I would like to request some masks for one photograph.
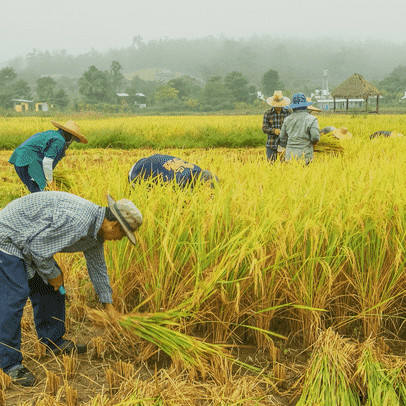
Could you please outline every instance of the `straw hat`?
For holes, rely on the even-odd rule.
[[[336,138],[339,139],[348,139],[352,137],[352,135],[349,131],[348,133],[348,129],[344,127],[342,127],[338,129],[336,128],[334,129],[331,134]]]
[[[53,125],[60,129],[61,129],[71,134],[80,140],[80,142],[85,144],[89,142],[88,141],[86,137],[82,135],[79,131],[80,131],[79,127],[76,122],[70,120],[63,124],[63,125],[57,122],[53,121],[51,121]]]
[[[290,99],[286,97],[283,96],[282,91],[275,91],[273,96],[268,98],[267,98],[266,102],[273,107],[282,107],[286,106],[290,104]]]
[[[135,245],[136,241],[134,233],[141,225],[143,221],[142,215],[138,208],[128,199],[123,199],[116,201],[109,195],[107,195],[107,199],[108,205],[111,210],[113,214],[119,222],[130,241]]]

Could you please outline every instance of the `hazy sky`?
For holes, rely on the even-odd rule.
[[[99,51],[130,46],[134,36],[139,35],[146,41],[164,38],[198,38],[211,35],[216,36],[223,35],[229,38],[249,37],[255,34],[267,34],[279,37],[310,37],[354,39],[380,39],[397,43],[406,43],[406,0],[289,0],[255,0],[235,1],[224,0],[123,0],[18,0],[12,1],[0,0],[0,62],[20,55],[24,56],[34,49],[42,51],[64,50],[73,55],[86,52],[93,48]]]

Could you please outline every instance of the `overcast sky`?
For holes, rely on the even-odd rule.
[[[34,49],[41,51],[65,50],[69,53],[75,55],[86,52],[93,48],[100,51],[131,46],[133,36],[139,35],[146,41],[164,38],[199,38],[211,35],[237,39],[259,34],[267,34],[281,37],[338,38],[360,40],[368,39],[389,41],[396,43],[406,43],[406,23],[405,18],[406,0],[289,0],[243,0],[204,0],[200,1],[188,0],[22,0],[10,1],[0,0],[0,62],[20,55],[24,56]]]

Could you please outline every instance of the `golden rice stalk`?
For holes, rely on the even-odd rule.
[[[129,379],[134,373],[134,365],[131,364],[120,360],[116,362],[115,367],[116,372],[121,375],[124,379]]]
[[[70,191],[72,187],[72,184],[69,176],[70,172],[66,170],[62,170],[58,170],[53,172],[53,180],[58,189],[62,191]]]
[[[3,389],[0,389],[0,406],[6,406],[5,397],[5,393]]]
[[[12,382],[12,380],[10,376],[2,371],[2,369],[0,369],[0,388],[1,390],[5,390],[9,388]]]
[[[105,343],[103,337],[99,336],[92,338],[90,345],[96,358],[101,358],[105,351],[106,347],[105,348]]]
[[[106,379],[107,381],[110,393],[110,396],[113,396],[114,393],[116,393],[120,386],[121,381],[121,377],[116,371],[109,367],[110,368],[105,368]]]
[[[66,379],[70,379],[73,378],[76,373],[78,366],[78,360],[77,355],[72,353],[71,355],[63,355],[62,360],[64,368],[65,374]]]
[[[285,384],[286,376],[287,374],[285,365],[284,365],[280,363],[276,363],[273,368],[272,370],[272,374],[275,379],[276,379],[278,387],[283,386],[284,382]]]
[[[78,402],[78,392],[72,387],[68,385],[65,385],[65,394],[67,405],[68,406],[77,406]]]
[[[35,344],[35,353],[38,359],[39,360],[40,360],[45,357],[46,353],[46,346],[39,341],[38,340]]]
[[[46,392],[49,393],[54,396],[57,394],[60,384],[60,377],[54,373],[48,370],[46,370]]]

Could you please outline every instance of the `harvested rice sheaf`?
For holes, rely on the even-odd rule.
[[[354,368],[354,362],[356,351],[356,346],[348,340],[342,338],[330,328],[328,330],[320,334],[319,338],[314,347],[313,354],[310,361],[304,381],[302,393],[297,405],[298,406],[320,405],[327,406],[357,406],[361,404],[358,393],[353,385],[352,379]]]

